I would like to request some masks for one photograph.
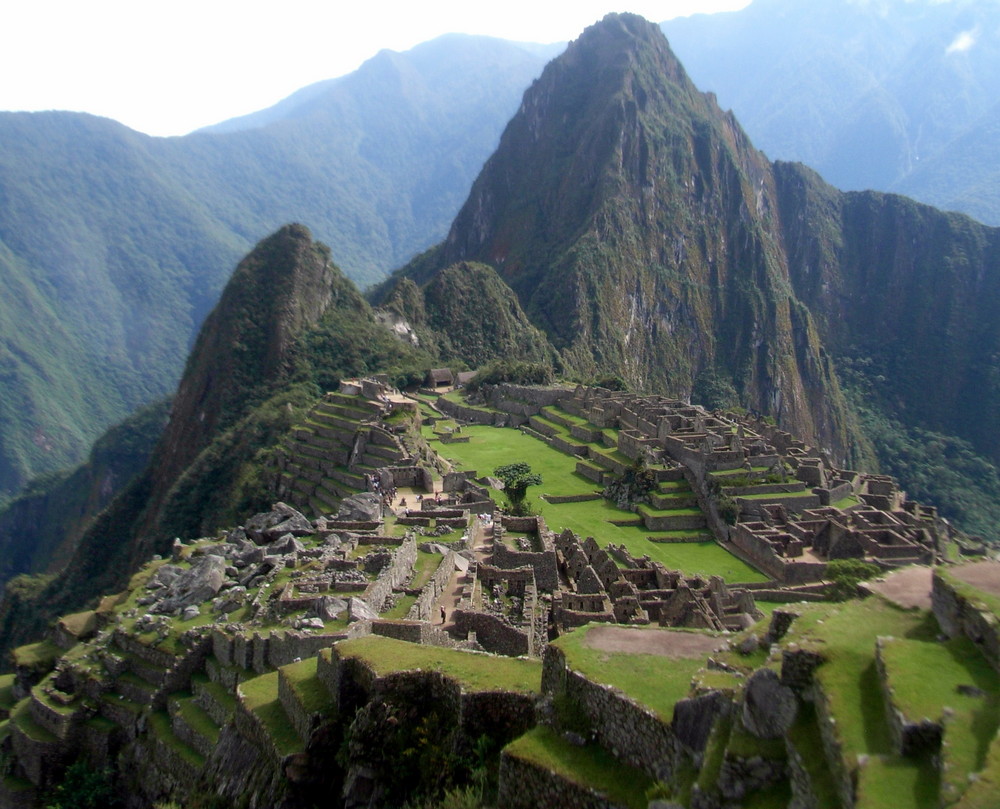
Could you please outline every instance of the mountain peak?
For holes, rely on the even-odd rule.
[[[456,219],[441,252],[439,269],[463,260],[493,265],[574,372],[582,376],[615,375],[639,390],[662,390],[688,397],[704,379],[727,378],[742,404],[775,416],[797,432],[845,457],[844,405],[806,313],[788,294],[788,262],[782,251],[772,166],[751,144],[734,118],[693,85],[658,27],[633,14],[611,14],[587,29],[532,84]]]

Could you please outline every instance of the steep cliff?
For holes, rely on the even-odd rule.
[[[781,242],[773,172],[770,163],[751,146],[735,119],[692,85],[658,29],[635,15],[611,15],[589,29],[549,66],[531,88],[475,184],[436,259],[440,268],[463,260],[488,262],[515,292],[528,313],[561,352],[565,364],[580,375],[617,374],[637,388],[689,395],[700,375],[720,375],[732,381],[743,405],[771,414],[841,458],[850,455],[855,439],[836,379],[808,311],[794,295]],[[405,271],[422,280],[431,268],[426,260]]]

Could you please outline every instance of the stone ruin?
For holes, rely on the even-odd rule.
[[[560,572],[569,584],[554,597],[553,620],[561,632],[591,622],[642,624],[655,622],[662,626],[738,631],[744,629],[764,615],[756,606],[752,593],[744,588],[729,588],[720,577],[686,576],[648,558],[636,559],[622,547],[610,546],[608,550],[601,549],[592,537],[582,541],[568,529],[556,539]]]

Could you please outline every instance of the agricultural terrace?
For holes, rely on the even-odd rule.
[[[954,802],[970,784],[967,774],[987,767],[990,745],[1000,725],[1000,679],[978,651],[965,638],[940,642],[938,626],[932,615],[924,611],[901,609],[877,597],[834,605],[809,605],[790,630],[785,640],[819,650],[826,660],[817,671],[818,682],[826,696],[848,767],[858,766],[858,805],[878,809],[893,809],[898,806],[938,807],[940,796]],[[893,703],[910,719],[940,721],[946,705],[943,776],[929,763],[896,755],[886,712],[884,695],[876,663],[876,639],[881,638],[887,683],[893,690]]]
[[[461,435],[470,438],[466,443],[443,443],[431,429],[425,427],[424,434],[435,451],[452,462],[458,470],[474,470],[480,475],[490,475],[496,467],[516,461],[526,461],[543,479],[543,485],[529,488],[526,502],[545,519],[551,529],[558,532],[568,528],[582,537],[593,536],[603,546],[613,543],[623,545],[635,556],[647,555],[669,568],[691,574],[720,575],[729,583],[765,581],[766,577],[725,550],[712,539],[686,542],[652,542],[650,536],[669,540],[684,532],[653,532],[640,525],[615,525],[609,520],[635,520],[638,515],[621,509],[604,498],[585,502],[552,504],[543,499],[542,495],[568,496],[598,492],[597,484],[575,472],[576,458],[518,430],[477,425],[461,427]],[[502,496],[495,492],[498,503]]]
[[[713,650],[725,645],[725,639],[711,633],[691,630],[664,630],[657,627],[633,628],[611,627],[600,624],[590,624],[560,637],[551,643],[565,654],[568,668],[581,673],[592,681],[615,687],[654,712],[664,722],[671,722],[675,703],[688,696],[692,681],[698,671],[704,667],[706,658]],[[642,645],[631,641],[635,633],[649,633],[649,642],[647,649],[638,652]],[[622,630],[628,633],[628,644],[617,644],[606,634]],[[675,640],[672,648],[663,644],[664,638]],[[616,651],[628,645],[629,651]]]
[[[378,676],[385,676],[392,673],[416,670],[437,671],[454,679],[467,691],[482,691],[501,690],[519,693],[538,693],[541,686],[541,666],[540,661],[500,657],[432,646],[409,643],[381,636],[372,635],[340,642],[331,650],[323,650],[320,655],[329,656],[333,654],[341,658],[355,658],[367,663]]]

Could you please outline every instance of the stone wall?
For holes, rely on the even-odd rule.
[[[422,588],[416,600],[407,613],[407,619],[413,621],[433,621],[436,617],[434,613],[434,605],[438,597],[447,586],[452,574],[455,570],[455,551],[449,551],[442,559],[435,572]]]
[[[625,809],[618,804],[612,803],[604,796],[570,781],[545,768],[509,754],[505,751],[501,754],[497,805],[509,809],[593,809]]]
[[[361,599],[375,612],[381,612],[393,590],[400,587],[410,578],[415,564],[417,551],[416,538],[412,535],[407,537],[401,546],[393,552],[391,562],[366,589]]]
[[[535,582],[538,589],[547,592],[554,592],[559,586],[557,563],[556,555],[554,547],[541,552],[519,551],[512,550],[503,541],[498,541],[493,544],[492,564],[497,567],[508,571],[529,566],[533,569]]]
[[[531,651],[531,641],[528,633],[517,628],[495,615],[458,608],[451,614],[459,636],[467,636],[470,632],[474,632],[478,643],[487,651],[496,654],[515,657],[529,655]]]
[[[404,467],[394,466],[380,470],[389,473],[392,481],[382,481],[398,488],[402,487],[420,489],[427,491],[433,491],[433,477],[430,470],[422,466],[410,466]]]
[[[973,641],[993,667],[1000,670],[1000,620],[994,612],[971,600],[974,595],[967,586],[952,581],[938,567],[934,572],[932,588],[932,607],[934,614],[944,633],[951,637],[963,635]]]
[[[518,410],[512,409],[506,412],[517,412],[526,405],[539,409],[543,407],[555,405],[574,396],[572,391],[566,388],[535,386],[524,386],[508,383],[502,383],[498,385],[482,385],[483,396],[497,409],[506,409],[501,407],[501,403],[508,403],[508,406],[518,405]]]
[[[655,779],[669,782],[676,768],[680,753],[679,744],[669,724],[616,688],[596,683],[569,668],[562,650],[550,645],[546,650],[543,660],[542,693],[557,695],[563,694],[584,712],[591,724],[592,730],[600,744],[607,749],[615,751],[616,757],[642,770]]]
[[[278,632],[264,635],[257,633],[231,635],[220,629],[214,629],[211,638],[211,650],[220,665],[227,667],[233,666],[260,674],[299,659],[313,656],[319,651],[350,635],[348,630],[312,634],[296,631]]]
[[[748,559],[746,560],[772,578],[786,584],[800,584],[819,581],[825,576],[826,565],[822,563],[790,561],[778,555],[769,542],[757,536],[751,531],[737,526],[729,533],[732,544]]]

